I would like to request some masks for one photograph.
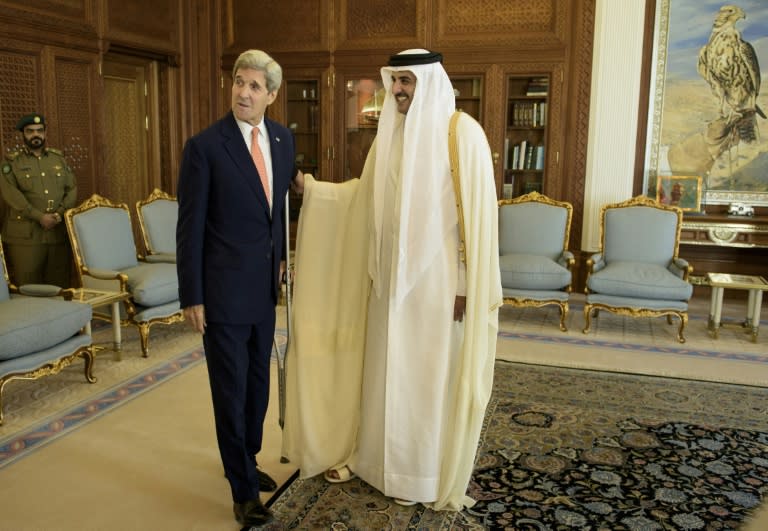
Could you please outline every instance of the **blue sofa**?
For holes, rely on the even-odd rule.
[[[84,328],[91,319],[93,309],[87,304],[65,300],[60,297],[22,295],[19,289],[10,282],[0,241],[0,261],[2,269],[0,276],[0,426],[3,422],[3,409],[2,394],[6,384],[15,379],[34,380],[46,375],[56,374],[78,358],[84,358],[86,380],[91,383],[97,381],[93,375],[94,356],[91,336],[84,332]],[[44,290],[36,290],[31,285],[25,292],[43,294]],[[65,291],[57,291],[54,295],[63,295]]]

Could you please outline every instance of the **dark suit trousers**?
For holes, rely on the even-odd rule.
[[[261,322],[250,325],[226,325],[208,322],[204,336],[204,344],[213,404],[218,444],[226,476],[231,486],[233,502],[241,503],[258,497],[259,489],[255,456],[261,449],[264,421],[269,399],[270,359],[275,327],[275,311],[272,307]]]

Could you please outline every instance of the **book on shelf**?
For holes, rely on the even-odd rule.
[[[541,102],[517,101],[510,103],[508,122],[511,127],[542,127],[546,125],[547,107],[547,102]]]
[[[509,168],[509,144],[510,142],[508,137],[504,139],[503,164],[503,169],[505,170]]]
[[[528,143],[525,150],[525,159],[523,169],[532,169],[534,166],[534,154],[536,147],[532,143]]]
[[[512,177],[512,181],[504,183],[503,187],[502,198],[505,199],[512,199],[514,196],[514,180],[513,182],[514,177]]]
[[[536,146],[535,164],[534,169],[539,170],[544,170],[544,163],[545,159],[544,156],[545,147],[543,144]]]
[[[526,94],[528,96],[546,96],[548,93],[549,79],[546,77],[536,77],[530,79],[527,87]]]
[[[512,169],[519,169],[520,148],[520,144],[515,144],[512,149],[512,163],[510,167]]]

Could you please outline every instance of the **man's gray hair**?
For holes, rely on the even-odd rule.
[[[241,53],[235,62],[232,72],[233,79],[236,75],[238,70],[248,68],[264,72],[266,77],[267,89],[270,92],[275,92],[280,88],[282,81],[282,68],[274,59],[265,52],[260,50],[252,49]]]

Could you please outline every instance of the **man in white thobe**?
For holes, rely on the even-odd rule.
[[[456,109],[453,88],[437,54],[422,50],[408,50],[392,57],[388,66],[381,69],[386,92],[376,137],[359,181],[338,185],[307,180],[297,242],[293,337],[287,359],[287,398],[284,451],[306,478],[328,469],[326,478],[335,482],[355,475],[400,503],[421,502],[435,509],[459,510],[474,503],[466,494],[492,382],[501,291],[498,262],[497,207],[490,149],[481,126],[469,116],[459,113],[455,125],[458,195],[452,178],[449,151],[449,123]]]

